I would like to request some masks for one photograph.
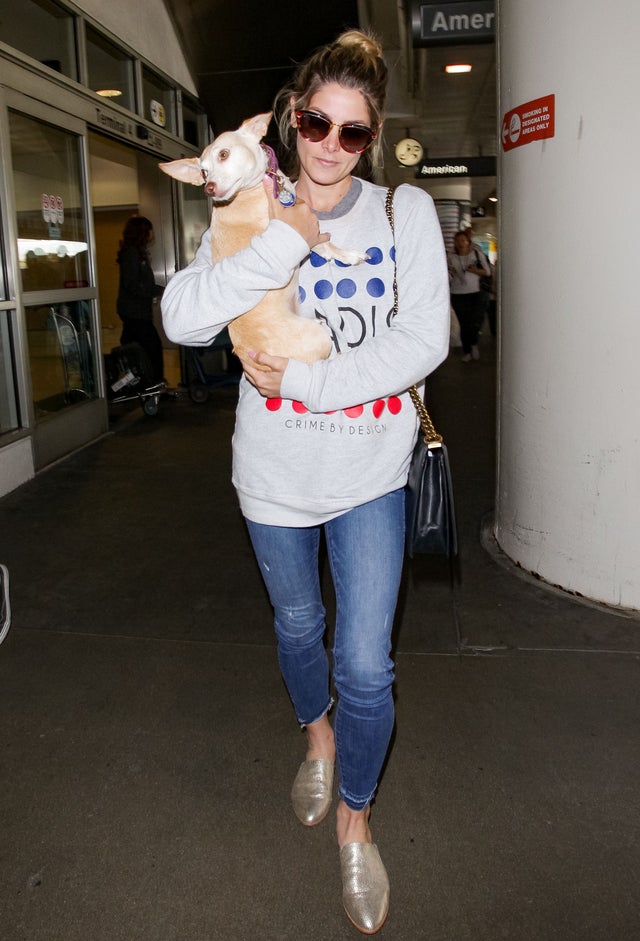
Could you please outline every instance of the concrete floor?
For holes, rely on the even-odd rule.
[[[302,829],[290,812],[289,789],[305,746],[279,678],[269,610],[230,484],[230,444],[236,391],[226,387],[198,406],[186,398],[164,402],[156,419],[136,409],[114,415],[113,433],[0,500],[0,559],[11,571],[13,626],[0,649],[1,845],[0,937],[5,941],[325,941],[360,937],[342,912],[337,848],[330,818],[316,830]],[[455,351],[430,383],[431,413],[449,445],[459,519],[461,581],[451,593],[446,562],[422,557],[407,563],[396,626],[397,728],[371,819],[375,836],[388,870],[392,889],[390,918],[378,937],[395,941],[574,941],[635,941],[640,935],[640,707],[640,621],[546,588],[511,568],[489,538],[494,485],[495,341],[485,336],[481,362],[463,365]]]

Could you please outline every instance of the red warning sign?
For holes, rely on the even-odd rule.
[[[541,139],[553,137],[555,132],[555,95],[551,94],[523,104],[505,114],[502,121],[501,137],[503,150],[508,151],[512,149]]]

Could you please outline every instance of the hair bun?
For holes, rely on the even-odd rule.
[[[383,52],[381,44],[372,33],[365,32],[360,30],[353,29],[343,32],[337,39],[335,45],[352,46],[359,46],[362,52],[372,58],[383,58]]]

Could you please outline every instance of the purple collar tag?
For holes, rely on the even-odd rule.
[[[272,177],[273,181],[273,192],[274,198],[277,198],[279,193],[278,172],[278,162],[275,152],[272,147],[263,143],[261,145],[267,156],[267,163],[266,174]]]
[[[296,200],[295,195],[287,186],[287,182],[286,178],[279,169],[277,158],[274,149],[266,144],[262,143],[261,146],[267,156],[267,166],[264,174],[273,178],[273,194],[274,198],[278,199],[283,206],[289,206],[294,205]]]

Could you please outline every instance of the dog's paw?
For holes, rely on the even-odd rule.
[[[314,247],[313,251],[327,260],[336,260],[347,265],[358,265],[368,260],[370,256],[365,252],[340,248],[329,242],[324,242]]]

